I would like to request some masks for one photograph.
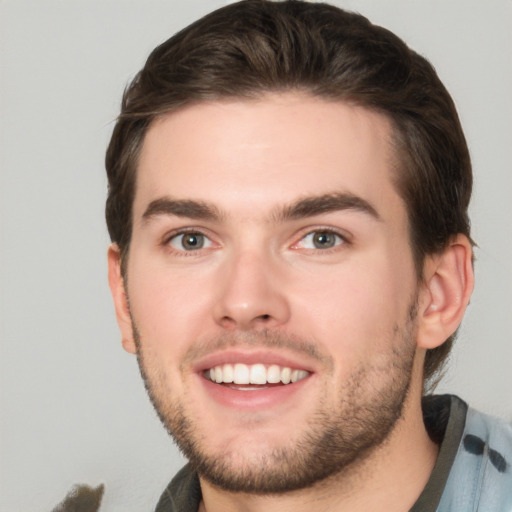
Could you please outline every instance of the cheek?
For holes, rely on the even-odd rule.
[[[156,348],[170,352],[175,356],[185,350],[192,340],[196,339],[204,330],[206,313],[209,309],[208,286],[204,279],[197,275],[187,275],[159,268],[149,268],[147,264],[140,268],[134,261],[128,285],[131,311],[145,345],[150,345]]]
[[[363,355],[389,350],[389,344],[394,335],[396,326],[402,326],[409,310],[411,293],[411,283],[397,272],[394,262],[388,259],[379,263],[374,261],[367,264],[351,265],[337,271],[332,271],[322,280],[313,280],[296,292],[297,318],[301,319],[301,329],[307,332],[326,347],[331,353],[345,362],[360,359]]]

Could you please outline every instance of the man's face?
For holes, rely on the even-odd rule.
[[[205,478],[226,489],[259,492],[279,492],[308,485],[367,455],[387,437],[401,414],[410,381],[415,350],[415,310],[417,287],[405,208],[392,183],[393,161],[390,124],[383,116],[358,107],[290,93],[269,96],[257,101],[231,101],[196,104],[162,118],[150,126],[140,155],[133,214],[133,231],[127,266],[127,292],[134,331],[125,337],[125,348],[137,353],[150,395],[165,425]]]

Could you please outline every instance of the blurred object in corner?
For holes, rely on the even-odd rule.
[[[80,484],[74,486],[66,496],[64,500],[55,507],[51,512],[98,512],[100,507],[101,502],[104,491],[104,485],[102,484],[95,488],[90,487],[86,485]]]

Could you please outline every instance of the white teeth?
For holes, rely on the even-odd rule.
[[[250,367],[250,384],[257,384],[261,385],[267,383],[267,374],[265,366],[262,364],[255,364]]]
[[[267,370],[267,379],[268,383],[279,383],[281,380],[281,370],[279,366],[275,365],[271,365]]]
[[[293,370],[291,376],[291,382],[293,383],[301,380],[307,377],[308,372],[304,370]]]
[[[244,364],[234,364],[234,377],[233,382],[236,384],[250,384],[250,371],[248,366]]]
[[[223,377],[222,382],[227,383],[232,383],[234,380],[234,370],[232,365],[226,364],[222,367],[222,371]]]
[[[249,384],[256,385],[274,384],[281,383],[285,384],[294,383],[306,378],[309,374],[307,370],[292,369],[289,367],[282,367],[274,364],[267,367],[263,364],[246,365],[241,363],[233,364],[228,364],[220,365],[207,370],[204,374],[212,381],[218,383],[234,383],[240,385],[245,385]]]
[[[286,367],[282,369],[281,374],[281,380],[283,384],[289,384],[291,381],[291,369],[287,367]]]

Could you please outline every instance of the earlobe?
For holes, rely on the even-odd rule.
[[[474,281],[471,244],[466,236],[460,234],[453,238],[447,247],[439,254],[428,256],[424,268],[424,279],[420,293],[417,343],[420,348],[431,349],[441,345],[455,332],[461,322],[473,291]]]
[[[124,280],[121,271],[121,260],[120,251],[117,244],[112,244],[108,250],[108,275],[109,285],[113,299],[116,312],[117,321],[121,332],[122,340],[122,345],[125,350],[131,353],[136,353],[136,347],[133,336],[133,331],[127,296],[125,289]]]

